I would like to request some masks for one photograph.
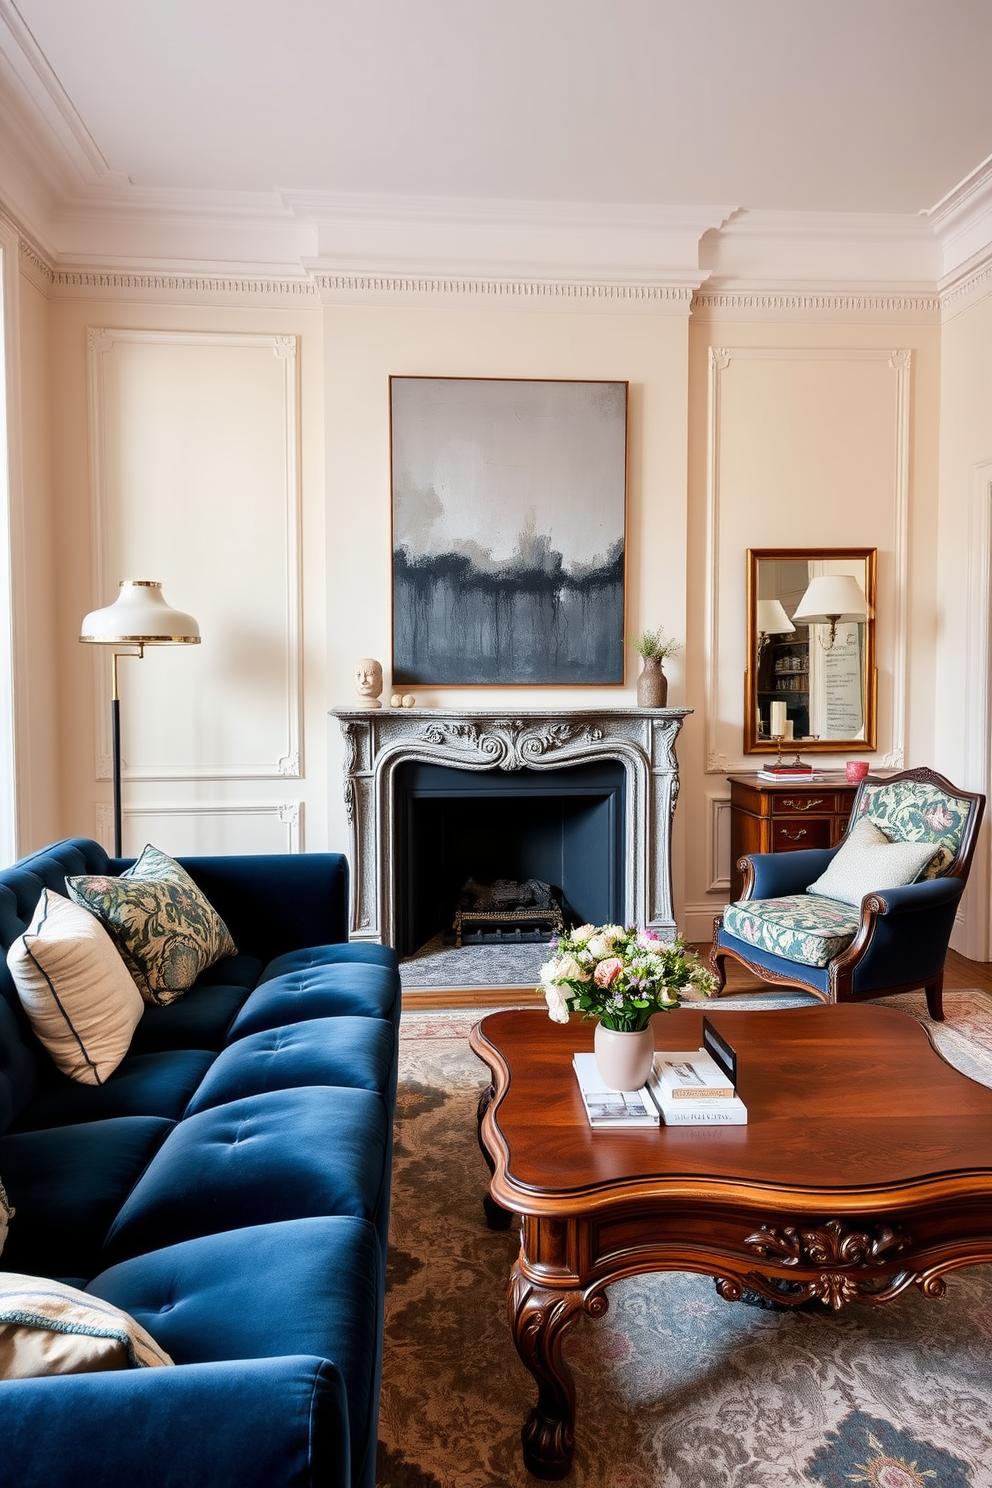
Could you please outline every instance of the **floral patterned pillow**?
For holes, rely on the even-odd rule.
[[[148,844],[135,864],[119,877],[92,875],[68,877],[65,883],[71,899],[96,915],[104,923],[146,1002],[164,1006],[181,996],[207,967],[226,956],[237,954],[235,944],[225,924],[184,869],[165,853]]]

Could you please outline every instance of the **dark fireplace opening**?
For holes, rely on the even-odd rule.
[[[514,897],[509,886],[547,886],[566,926],[587,922],[600,923],[623,920],[624,808],[626,773],[620,761],[605,760],[551,770],[471,771],[415,762],[401,763],[394,775],[396,898],[399,954],[410,955],[441,933],[454,945],[456,910],[463,905],[462,944],[504,939],[550,939],[552,922],[520,907],[517,922],[464,918],[464,905],[481,886],[483,901],[496,908]],[[541,895],[535,888],[528,903],[541,908]]]

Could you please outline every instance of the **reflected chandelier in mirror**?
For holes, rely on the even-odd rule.
[[[876,746],[875,591],[877,549],[871,548],[827,548],[819,549],[749,549],[747,556],[747,663],[745,678],[744,753],[762,753],[773,747],[772,704],[785,704],[783,750],[826,753],[875,750]],[[783,709],[775,708],[775,720],[780,723]]]

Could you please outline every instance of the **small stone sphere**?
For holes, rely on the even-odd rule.
[[[415,706],[416,699],[414,695],[410,694],[407,694],[402,696],[402,706],[405,708],[411,708]]]
[[[402,696],[399,694],[393,694],[390,699],[390,705],[393,707],[398,707],[402,706]]]

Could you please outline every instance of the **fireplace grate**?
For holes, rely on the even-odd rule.
[[[480,884],[470,877],[462,887],[452,923],[455,947],[461,947],[465,940],[475,943],[532,940],[545,940],[563,931],[564,925],[560,903],[553,887],[533,878],[520,882],[500,878],[491,884]]]

